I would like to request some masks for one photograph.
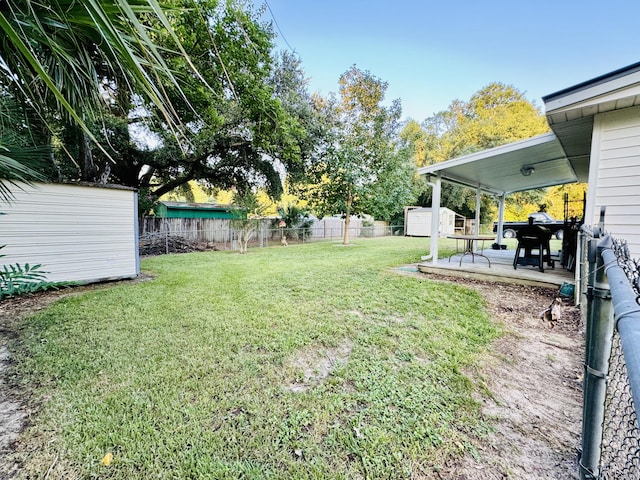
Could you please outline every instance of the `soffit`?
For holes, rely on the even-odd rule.
[[[624,88],[599,94],[596,97],[584,98],[577,102],[558,105],[559,101],[551,102],[546,105],[546,114],[549,125],[553,128],[558,124],[572,121],[602,113],[640,105],[640,84],[628,85]]]
[[[567,158],[560,142],[554,133],[548,133],[540,136],[479,152],[418,169],[419,174],[424,175],[429,179],[440,175],[443,181],[473,188],[495,195],[499,195],[562,184],[587,181],[588,175],[588,157],[586,161],[586,175],[580,158]],[[528,175],[523,174],[529,166],[534,170]]]

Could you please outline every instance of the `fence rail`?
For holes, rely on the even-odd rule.
[[[585,229],[581,243],[584,255],[583,270],[587,277],[585,293],[587,300],[587,317],[582,442],[580,465],[580,479],[615,480],[640,479],[640,433],[636,411],[636,405],[640,404],[640,266],[638,261],[631,258],[626,243],[607,236],[599,237],[604,225],[601,220],[601,226],[590,231]]]

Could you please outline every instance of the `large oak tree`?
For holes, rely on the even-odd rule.
[[[192,180],[196,180],[212,188],[236,188],[240,190],[259,184],[276,197],[281,193],[283,175],[301,168],[300,159],[311,147],[312,134],[308,130],[313,121],[308,117],[311,108],[299,59],[289,53],[273,57],[273,33],[268,25],[260,23],[258,14],[243,3],[202,0],[195,7],[178,15],[168,14],[174,30],[201,75],[193,75],[189,66],[179,54],[166,59],[180,83],[180,88],[167,84],[166,90],[182,123],[179,136],[172,135],[159,115],[150,115],[158,107],[148,104],[133,104],[130,98],[117,95],[105,123],[96,125],[96,134],[104,136],[117,163],[112,164],[98,151],[93,152],[102,170],[109,166],[109,181],[136,187],[156,198]],[[144,147],[132,137],[132,124],[156,145]],[[158,36],[159,44],[172,41],[170,36]],[[181,101],[184,95],[188,102]]]

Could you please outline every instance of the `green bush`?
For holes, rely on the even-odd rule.
[[[41,264],[31,265],[28,262],[23,265],[17,264],[4,265],[0,266],[0,302],[3,298],[23,295],[51,289],[56,289],[62,286],[68,286],[68,283],[60,282],[51,282],[46,280],[46,272],[41,270]],[[1,249],[5,246],[0,246]],[[1,258],[5,255],[0,255]]]

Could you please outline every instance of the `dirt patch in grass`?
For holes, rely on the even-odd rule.
[[[10,392],[3,375],[9,365],[10,359],[5,345],[0,345],[0,452],[6,451],[21,431],[26,420],[27,414],[18,398]]]
[[[497,342],[484,363],[468,373],[484,393],[478,395],[483,413],[494,428],[492,432],[476,441],[477,454],[452,461],[436,474],[436,478],[460,480],[524,479],[532,480],[563,479],[577,479],[577,450],[579,446],[582,414],[582,368],[584,343],[580,312],[569,299],[563,301],[561,319],[551,325],[539,317],[559,293],[554,289],[500,284],[418,273],[404,270],[399,273],[440,281],[451,281],[476,289],[486,301],[486,306],[493,319],[504,324],[507,334]]]
[[[350,340],[346,340],[336,347],[326,347],[310,346],[300,351],[292,360],[292,366],[299,372],[296,379],[288,386],[291,391],[296,392],[303,392],[326,379],[333,370],[346,363],[353,348],[353,344]]]

